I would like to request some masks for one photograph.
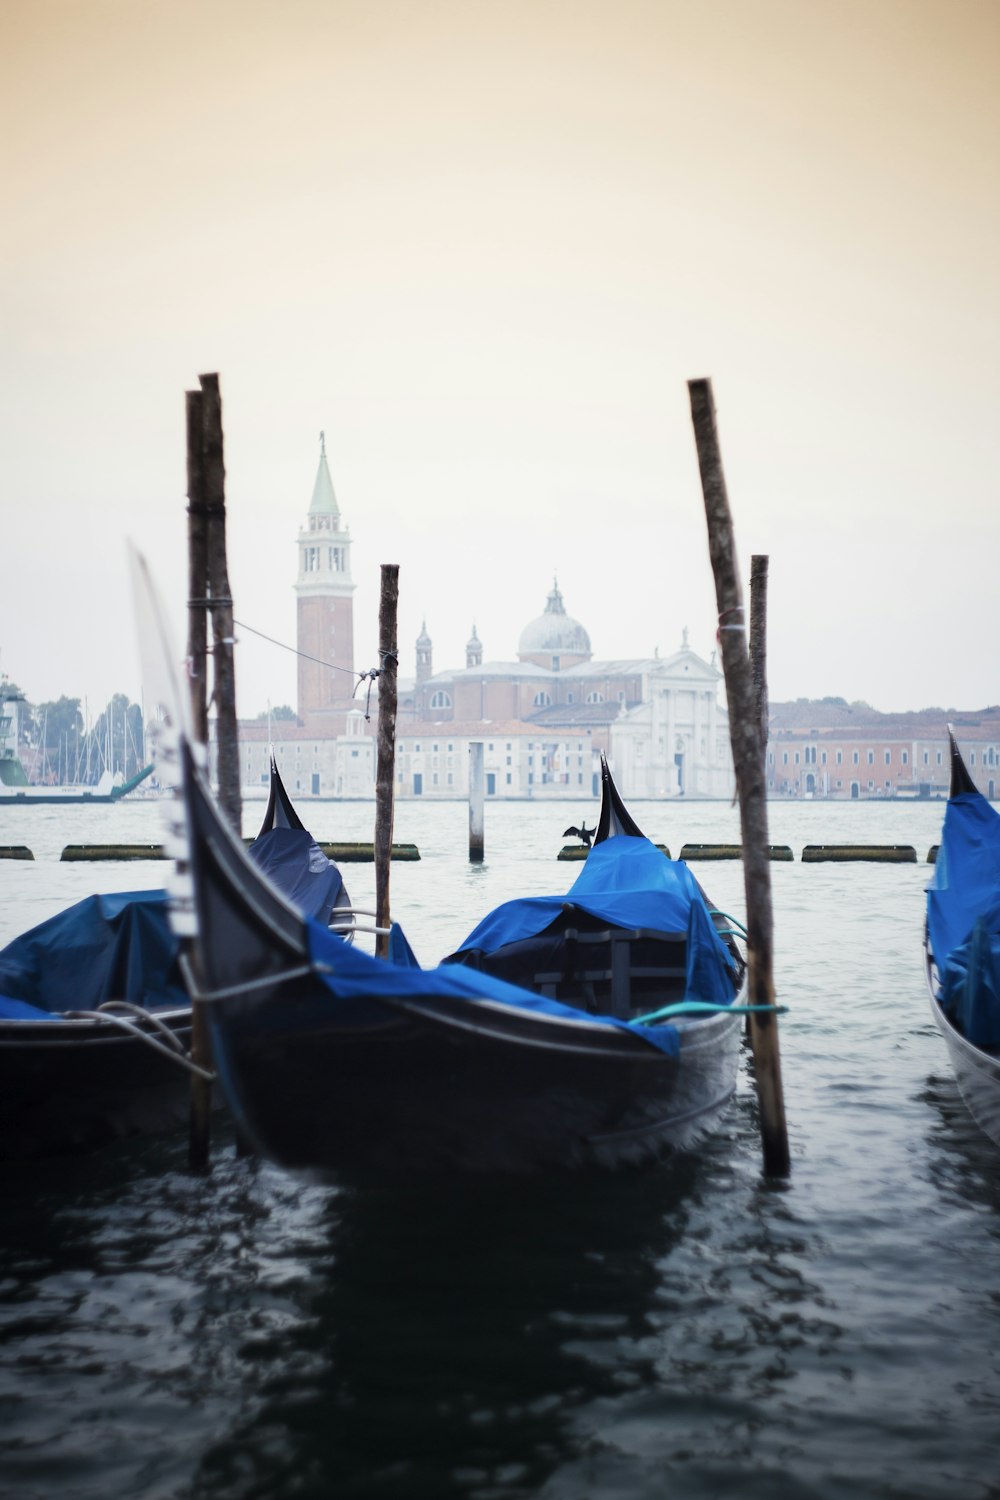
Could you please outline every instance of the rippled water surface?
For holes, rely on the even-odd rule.
[[[961,1104],[925,1000],[919,952],[926,849],[938,838],[941,805],[771,807],[773,842],[909,842],[918,865],[773,865],[785,1085],[794,1161],[790,1183],[770,1186],[761,1177],[752,1085],[746,1068],[723,1129],[698,1153],[622,1179],[413,1185],[411,1192],[351,1192],[307,1183],[237,1155],[222,1125],[210,1178],[188,1176],[183,1137],[129,1142],[86,1159],[0,1168],[0,1493],[14,1497],[399,1497],[576,1500],[580,1497],[899,1497],[905,1500],[971,1500],[1000,1495],[1000,1154],[978,1133]],[[562,889],[573,870],[554,861],[563,827],[588,808],[489,807],[486,867],[467,866],[465,808],[400,805],[395,837],[421,845],[421,863],[393,867],[393,908],[425,963],[453,947],[485,909],[518,892]],[[154,803],[112,808],[0,810],[0,842],[32,845],[34,864],[0,863],[0,942],[91,890],[159,885],[164,865],[60,865],[57,853],[68,842],[157,839]],[[736,814],[724,805],[639,806],[633,809],[648,834],[671,845],[736,839]],[[307,817],[318,837],[368,838],[371,806],[319,804]],[[720,907],[743,913],[741,866],[696,867]],[[370,866],[346,871],[359,905],[373,894]]]

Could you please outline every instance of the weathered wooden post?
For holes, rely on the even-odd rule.
[[[188,665],[194,737],[207,753],[207,620],[208,594],[207,535],[204,448],[203,392],[186,392],[189,583]],[[194,1073],[191,1078],[189,1133],[189,1166],[201,1172],[207,1168],[210,1145],[211,1083]],[[192,995],[191,1059],[202,1067],[209,1067],[210,1046],[203,1004]],[[182,948],[199,989],[203,973],[196,941],[186,938]]]
[[[203,430],[203,472],[207,534],[207,576],[212,620],[213,698],[216,711],[217,776],[220,807],[238,838],[242,831],[235,687],[233,605],[228,574],[226,538],[225,476],[221,403],[218,374],[201,375]]]
[[[764,773],[765,796],[767,787],[766,752],[768,733],[768,717],[766,671],[766,624],[768,557],[754,554],[751,559],[749,651],[756,714],[760,735],[760,750]],[[752,1039],[753,1015],[746,1017],[746,1035]]]
[[[766,662],[767,587],[769,559],[766,555],[753,555],[751,559],[749,653],[753,681],[756,717],[759,727],[761,752],[766,790],[766,760],[769,714],[767,688]]]
[[[689,381],[690,401],[702,484],[719,617],[719,639],[729,708],[730,734],[740,805],[748,931],[748,1003],[773,1007],[775,997],[773,970],[773,912],[771,895],[764,759],[761,748],[761,717],[749,655],[731,514],[725,485],[710,380]],[[775,1176],[788,1176],[790,1161],[781,1076],[777,1018],[773,1012],[752,1014],[750,1029],[760,1116],[765,1173]]]
[[[189,583],[189,606],[187,663],[190,686],[193,732],[197,743],[207,746],[207,520],[203,476],[203,437],[202,392],[189,390],[186,394],[186,427],[187,461]]]
[[[379,656],[375,826],[374,851],[376,886],[376,926],[388,928],[390,924],[389,880],[393,830],[395,758],[395,729],[397,698],[397,640],[398,564],[382,564],[379,618]],[[388,936],[380,933],[376,938],[376,955],[384,957],[388,954]]]
[[[469,863],[482,863],[484,858],[484,746],[482,741],[471,741],[469,747]]]

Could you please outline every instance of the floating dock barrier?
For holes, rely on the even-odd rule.
[[[701,860],[733,860],[742,859],[742,844],[685,844],[681,850],[679,858],[684,861]],[[768,853],[770,861],[794,861],[794,855],[790,846],[768,845]]]
[[[370,843],[350,843],[317,841],[324,854],[336,863],[367,862],[374,862],[374,845]],[[392,844],[390,857],[393,862],[404,862],[417,861],[421,858],[418,847],[414,844]]]
[[[905,845],[808,845],[802,850],[801,862],[871,862],[894,863],[916,863],[916,851],[913,846]]]
[[[88,844],[65,846],[60,857],[63,862],[146,861],[162,860],[166,857],[161,844]],[[373,862],[374,848],[372,843],[326,843],[318,841],[322,851],[336,863]],[[391,860],[407,862],[421,859],[418,847],[412,844],[392,844]],[[26,855],[11,857],[34,858],[29,850]],[[246,838],[245,843],[249,846],[254,840]]]
[[[932,864],[936,863],[940,846],[936,844],[930,847],[927,855],[926,862]]]
[[[165,858],[162,846],[157,844],[119,844],[91,845],[65,845],[60,857],[61,862],[87,862],[153,860],[161,860]]]
[[[557,857],[559,860],[570,861],[583,861],[589,852],[589,847],[583,844],[563,846]],[[669,848],[665,845],[659,844],[655,846],[668,858],[671,858]]]
[[[12,846],[0,846],[0,859],[19,860],[25,860],[34,861],[34,856],[32,850],[26,846],[10,845]]]

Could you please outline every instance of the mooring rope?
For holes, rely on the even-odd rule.
[[[107,1023],[117,1027],[131,1037],[144,1043],[176,1065],[208,1082],[216,1081],[217,1074],[213,1071],[204,1069],[190,1058],[179,1041],[160,1018],[141,1007],[127,1002],[106,1002],[97,1010],[75,1010],[62,1013],[68,1019],[91,1020]],[[138,1019],[148,1022],[158,1031],[168,1033],[171,1041],[170,1047],[136,1023]],[[116,1014],[119,1009],[129,1011],[128,1015]]]

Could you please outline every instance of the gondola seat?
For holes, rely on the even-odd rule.
[[[609,928],[589,921],[585,912],[573,912],[573,926],[563,919],[536,936],[510,943],[487,954],[479,949],[465,950],[445,962],[460,962],[543,995],[600,1014],[623,1018],[684,997],[687,977],[685,932],[666,933],[646,928]]]

